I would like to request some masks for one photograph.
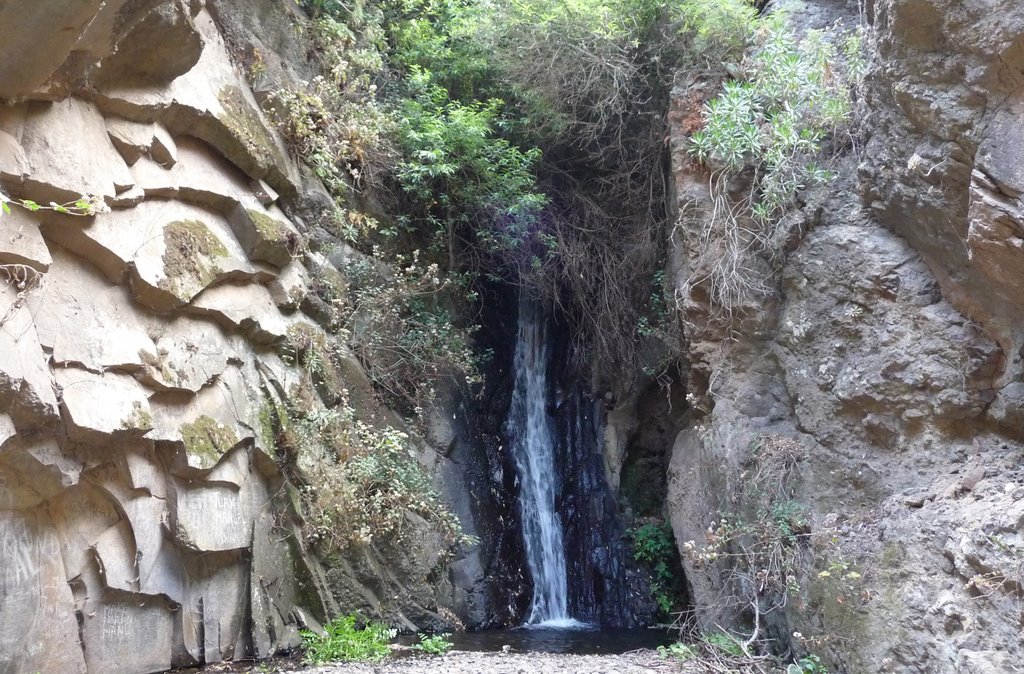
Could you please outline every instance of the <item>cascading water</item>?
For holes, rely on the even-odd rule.
[[[548,339],[545,318],[535,304],[523,298],[520,302],[518,333],[514,361],[515,383],[506,427],[520,483],[520,508],[526,557],[534,587],[527,625],[574,624],[568,613],[568,583],[562,524],[556,509],[556,497],[558,489],[558,473],[555,468],[555,439],[547,408]]]

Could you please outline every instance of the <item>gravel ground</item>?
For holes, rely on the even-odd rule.
[[[373,664],[344,664],[307,668],[288,661],[266,662],[245,666],[210,666],[198,671],[204,674],[231,673],[276,674],[677,674],[701,671],[659,658],[653,651],[640,651],[621,655],[568,655],[535,653],[453,652],[443,656],[426,656],[394,658]]]

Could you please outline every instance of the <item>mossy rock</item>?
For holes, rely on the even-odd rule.
[[[147,432],[153,428],[153,423],[152,416],[149,410],[145,408],[141,402],[135,401],[132,406],[132,411],[129,416],[122,420],[121,425],[121,430],[139,430]]]
[[[194,422],[182,425],[179,429],[189,458],[189,463],[203,469],[214,467],[223,455],[239,444],[239,440],[235,431],[208,416],[202,415]]]
[[[160,287],[170,292],[184,302],[190,301],[195,294],[212,283],[221,271],[220,259],[228,257],[229,253],[225,246],[206,224],[198,220],[179,220],[167,224],[164,228],[165,251],[163,257],[165,279],[160,282]]]
[[[282,268],[291,262],[293,253],[300,247],[300,236],[291,224],[260,210],[238,206],[232,212],[229,218],[229,222],[236,237],[251,260],[267,262]]]
[[[218,93],[218,100],[224,111],[218,118],[245,148],[247,152],[257,164],[264,166],[274,163],[278,158],[278,149],[270,132],[257,112],[246,99],[240,87],[232,85],[222,88]]]

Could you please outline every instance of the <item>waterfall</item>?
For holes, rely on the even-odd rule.
[[[517,343],[514,360],[515,380],[512,401],[506,427],[518,475],[520,488],[520,506],[525,552],[534,587],[527,625],[574,625],[568,614],[568,584],[562,525],[555,503],[558,486],[558,472],[555,465],[555,438],[547,407],[547,374],[549,350],[545,317],[535,304],[526,299],[520,299]]]

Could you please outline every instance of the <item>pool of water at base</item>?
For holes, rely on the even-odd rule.
[[[580,625],[572,628],[539,626],[529,626],[511,629],[470,632],[456,632],[447,637],[453,644],[453,649],[463,651],[503,651],[507,645],[509,652],[533,652],[588,655],[601,654],[620,654],[640,649],[655,649],[659,646],[672,643],[678,640],[678,631],[655,628],[633,629],[614,629]],[[399,638],[398,643],[408,647],[418,641],[416,634]]]

